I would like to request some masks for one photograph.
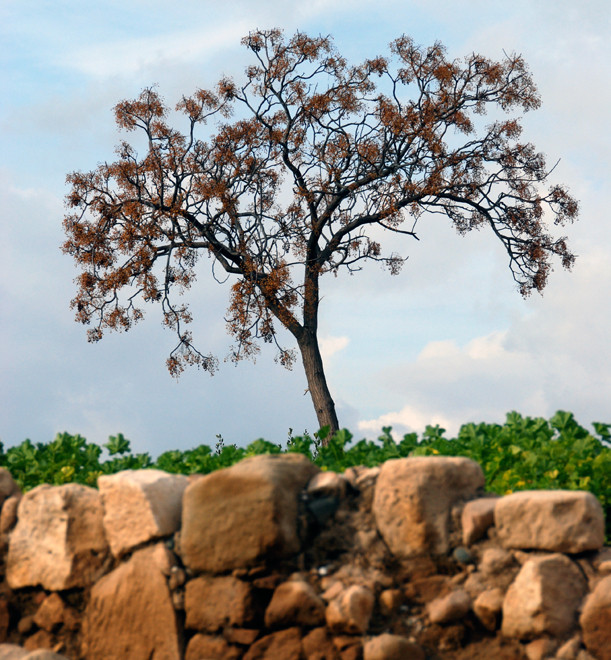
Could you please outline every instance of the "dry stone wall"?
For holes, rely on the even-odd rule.
[[[496,498],[485,494],[481,467],[465,458],[425,457],[392,460],[377,468],[350,468],[343,474],[322,472],[301,454],[256,456],[210,475],[175,476],[156,470],[129,471],[99,478],[98,489],[78,485],[40,486],[23,495],[7,471],[0,469],[0,659],[175,660],[343,660],[506,659],[611,660],[611,548],[604,546],[604,516],[598,500],[587,492],[531,491]]]

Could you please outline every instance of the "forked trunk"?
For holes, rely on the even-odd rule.
[[[329,439],[339,428],[334,402],[328,389],[316,333],[306,331],[298,342],[308,383],[309,391],[317,416],[319,427],[329,426]],[[322,443],[328,444],[328,440]]]

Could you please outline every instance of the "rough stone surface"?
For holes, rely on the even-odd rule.
[[[461,522],[463,537],[463,544],[468,546],[484,537],[487,531],[494,523],[494,508],[499,498],[487,497],[473,500],[466,503],[462,511],[461,518]]]
[[[410,458],[389,460],[382,465],[376,484],[373,505],[373,511],[378,529],[393,554],[404,559],[426,553],[445,554],[449,548],[450,508],[458,501],[472,497],[484,484],[484,476],[480,466],[470,459],[453,457],[414,457]]]
[[[425,654],[422,648],[402,636],[385,633],[372,638],[365,643],[363,650],[363,660],[425,660]]]
[[[275,590],[271,601],[265,612],[265,625],[269,628],[291,627],[293,625],[308,627],[316,627],[325,623],[325,605],[322,599],[317,595],[312,587],[305,581],[292,580],[281,584]]]
[[[183,518],[180,549],[184,564],[194,571],[219,572],[254,565],[262,561],[285,557],[297,553],[301,545],[297,530],[298,495],[308,482],[319,470],[304,455],[288,454],[284,455],[262,455],[246,459],[231,467],[213,473],[190,484],[186,489],[183,500]]]
[[[326,619],[329,629],[335,633],[356,634],[362,634],[366,632],[372,614],[374,602],[374,596],[370,589],[359,585],[352,585],[345,590],[337,597],[329,603],[326,609]]]
[[[149,547],[135,552],[129,560],[101,579],[93,586],[83,622],[81,655],[89,660],[107,660],[111,658],[128,658],[132,660],[180,660],[180,634],[165,577],[158,566],[157,548]]]
[[[59,594],[53,592],[44,599],[33,618],[33,622],[40,628],[48,632],[55,632],[64,625],[69,629],[76,629],[79,622],[79,616],[77,612],[63,601]]]
[[[579,568],[566,556],[559,554],[553,554],[536,557],[527,561],[508,590],[503,603],[502,633],[506,636],[521,639],[533,639],[542,635],[563,636],[571,632],[577,622],[577,610],[586,591],[586,582]]]
[[[104,510],[103,521],[110,549],[114,556],[119,556],[131,549],[148,541],[173,534],[180,528],[183,494],[189,479],[183,475],[177,475],[154,469],[133,470],[127,470],[111,475],[103,475],[98,478],[98,485]]]
[[[253,644],[244,656],[242,660],[301,660],[301,633],[299,628],[293,627],[288,629],[273,633],[262,638]]]
[[[599,660],[611,660],[611,576],[607,576],[600,581],[585,601],[580,619],[580,623],[583,631],[584,642],[589,652]]]
[[[10,535],[7,565],[7,581],[12,589],[40,585],[48,590],[60,591],[74,587],[85,587],[95,581],[102,573],[108,549],[102,522],[103,511],[98,490],[76,484],[67,484],[62,486],[41,485],[26,493],[19,504],[17,524]]]
[[[6,498],[1,506],[0,517],[0,535],[4,535],[10,532],[16,523],[17,519],[17,512],[19,504],[22,497],[22,493],[17,493]]]
[[[471,597],[464,589],[458,589],[445,596],[435,599],[427,605],[427,613],[432,623],[442,624],[461,619],[469,612],[471,605]]]
[[[500,543],[505,547],[510,548],[547,550],[552,552],[575,553],[600,549],[604,542],[604,515],[600,503],[595,496],[588,492],[556,490],[558,491],[521,491],[499,499],[494,512],[496,530]]]
[[[239,660],[242,656],[240,650],[234,646],[230,645],[226,640],[221,637],[200,634],[196,634],[189,642],[186,651],[185,660]]]
[[[67,660],[66,656],[44,649],[39,649],[34,651],[30,651],[17,645],[9,644],[0,644],[0,660]]]
[[[9,470],[3,467],[0,467],[0,507],[2,506],[5,500],[12,496],[19,495],[21,492],[19,486],[12,476]]]
[[[250,584],[231,576],[219,577],[203,576],[191,580],[186,584],[185,597],[186,627],[193,630],[215,632],[226,626],[244,626],[251,622],[255,613],[253,605],[252,590]]]
[[[312,630],[302,638],[302,650],[306,660],[340,660],[339,654],[326,628],[320,627]]]
[[[477,596],[473,603],[473,611],[477,617],[487,630],[493,631],[497,629],[503,605],[504,595],[503,591],[499,588],[492,588],[484,591]]]

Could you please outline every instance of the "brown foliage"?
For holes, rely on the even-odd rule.
[[[143,316],[135,304],[137,298],[162,304],[165,323],[176,331],[180,340],[167,362],[172,373],[178,374],[186,363],[214,371],[217,360],[196,350],[183,326],[191,321],[187,306],[174,304],[170,293],[190,287],[199,254],[207,254],[234,279],[226,324],[236,341],[233,360],[255,355],[257,338],[276,343],[275,319],[300,340],[316,331],[320,276],[341,269],[358,270],[365,260],[380,261],[396,274],[405,260],[396,254],[385,255],[369,231],[377,227],[416,238],[416,223],[425,211],[446,214],[460,234],[488,225],[507,250],[511,272],[523,295],[544,288],[555,254],[568,269],[574,261],[564,238],[555,239],[547,229],[549,219],[560,226],[577,218],[578,205],[562,186],[542,189],[549,175],[543,155],[519,140],[521,128],[516,117],[484,124],[487,109],[530,111],[541,102],[523,59],[514,54],[497,63],[474,53],[462,60],[449,60],[441,43],[424,49],[404,35],[390,44],[390,56],[370,59],[351,67],[334,49],[331,39],[298,33],[286,40],[279,30],[253,32],[242,41],[255,58],[241,85],[224,77],[213,90],[200,90],[176,104],[189,126],[184,135],[167,125],[168,108],[154,89],[145,89],[136,100],[119,102],[114,112],[119,128],[145,132],[149,151],[141,158],[126,141],[117,148],[117,160],[88,173],[71,173],[64,249],[82,269],[74,304],[79,322],[95,324],[89,339],[98,340],[105,329],[126,330]],[[279,346],[279,361],[290,367],[292,354]]]

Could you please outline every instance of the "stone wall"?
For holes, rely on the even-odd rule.
[[[465,458],[423,457],[392,460],[377,468],[349,468],[344,475],[321,471],[300,454],[253,457],[210,475],[177,476],[154,470],[128,471],[98,478],[98,490],[79,485],[40,486],[22,495],[8,472],[0,470],[0,560],[3,566],[0,593],[0,659],[175,660],[331,660],[518,659],[611,660],[611,547],[604,548],[604,516],[599,502],[588,492],[530,491],[497,498],[484,494],[484,476],[478,464]]]

